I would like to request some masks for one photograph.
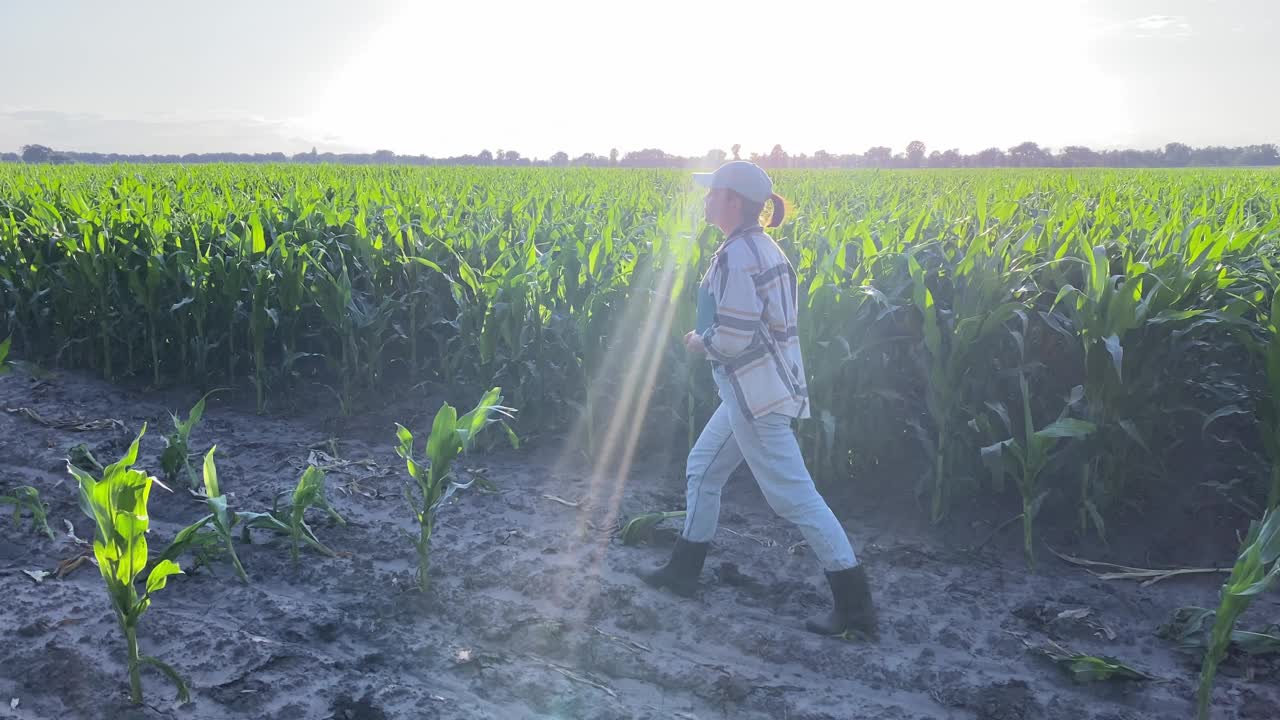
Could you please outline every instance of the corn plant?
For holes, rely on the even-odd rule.
[[[254,367],[253,381],[257,398],[257,411],[259,415],[265,412],[266,405],[267,375],[266,344],[269,320],[275,321],[279,315],[269,307],[270,289],[274,280],[270,267],[260,265],[255,268],[255,274],[249,294],[251,299],[249,317],[250,343]]]
[[[1011,300],[1013,289],[1002,244],[994,248],[983,248],[975,244],[965,261],[966,275],[958,281],[950,314],[942,312],[926,282],[925,271],[914,255],[908,255],[908,265],[913,283],[913,300],[922,317],[926,386],[926,406],[933,432],[919,431],[933,461],[930,477],[932,521],[940,522],[948,510],[956,452],[952,444],[973,399],[966,396],[966,379],[974,363],[991,350],[993,341],[1022,305]]]
[[[162,671],[177,687],[180,703],[189,699],[186,684],[173,668],[156,658],[140,654],[136,634],[139,621],[150,605],[154,594],[164,588],[169,577],[182,572],[178,564],[166,559],[154,565],[147,574],[144,593],[139,595],[135,584],[148,564],[148,547],[146,535],[149,526],[148,501],[154,478],[132,467],[138,458],[139,444],[146,430],[145,424],[124,456],[117,462],[107,466],[99,480],[68,462],[68,470],[78,481],[81,510],[94,522],[94,555],[107,587],[108,595],[126,641],[131,701],[141,705],[143,698],[140,672],[142,665],[150,665]]]
[[[317,299],[326,320],[335,330],[334,340],[339,343],[339,353],[329,353],[330,361],[342,377],[342,389],[338,396],[343,415],[351,413],[360,367],[360,347],[354,314],[351,309],[354,303],[353,288],[348,267],[343,259],[339,273],[332,272],[322,264],[318,264],[321,276],[317,286]]]
[[[305,511],[312,508],[323,510],[330,519],[345,527],[346,522],[328,502],[325,496],[325,472],[314,466],[308,466],[291,495],[291,502],[286,517],[292,557],[295,563],[298,559],[298,547],[300,542],[304,542],[333,557],[333,552],[319,542],[305,521]],[[273,512],[276,517],[281,517],[281,513]]]
[[[69,449],[67,457],[68,462],[84,470],[94,473],[100,473],[104,470],[104,466],[97,459],[87,445],[83,443],[79,443]]]
[[[500,388],[495,387],[485,394],[474,409],[459,418],[455,408],[446,402],[437,413],[425,444],[425,458],[419,460],[415,454],[415,439],[412,432],[397,422],[397,454],[405,460],[412,485],[406,488],[405,495],[419,527],[418,537],[413,541],[418,556],[417,582],[423,593],[429,590],[429,557],[432,532],[438,508],[458,490],[470,488],[474,481],[458,483],[452,471],[452,462],[473,445],[478,434],[492,422],[502,423],[513,446],[519,442],[505,422],[491,418],[494,412],[510,417],[514,410],[501,405]]]
[[[10,372],[9,365],[7,359],[10,350],[12,337],[8,337],[2,342],[0,342],[0,376],[4,376]]]
[[[1151,681],[1157,678],[1133,667],[1114,657],[1103,655],[1090,655],[1071,650],[1050,639],[1045,640],[1042,645],[1034,645],[1023,639],[1022,643],[1051,661],[1078,683],[1118,680],[1135,681]]]
[[[889,371],[891,354],[901,352],[912,338],[892,325],[903,313],[896,312],[909,302],[911,284],[907,276],[898,274],[900,264],[895,247],[883,250],[877,246],[866,223],[846,223],[837,209],[803,219],[813,223],[814,242],[794,252],[797,273],[809,281],[798,288],[807,308],[798,319],[813,419],[801,425],[801,443],[809,467],[819,481],[839,481],[848,475],[852,465],[871,466],[876,453],[885,451],[893,433],[878,418],[906,400],[894,387],[894,374]],[[690,435],[697,428],[690,421]]]
[[[221,494],[213,459],[214,447],[204,457],[204,475],[206,500],[211,512],[181,530],[161,554],[160,559],[176,559],[186,552],[194,552],[206,562],[213,548],[219,546],[228,553],[241,580],[248,583],[248,578],[235,552],[233,538],[235,528],[240,528],[241,542],[251,543],[251,530],[267,530],[289,538],[291,559],[297,564],[299,558],[299,543],[304,544],[329,557],[337,554],[319,541],[305,519],[306,510],[313,508],[323,510],[331,519],[343,526],[347,523],[328,503],[324,495],[325,472],[314,466],[307,466],[294,490],[279,494],[269,512],[233,511],[228,508],[225,495]],[[285,494],[290,496],[289,505],[281,507],[279,501]]]
[[[198,486],[198,481],[190,462],[191,449],[189,444],[191,432],[200,421],[205,408],[206,394],[189,411],[187,419],[181,421],[176,414],[171,414],[174,429],[165,439],[165,448],[161,455],[161,465],[168,479],[173,479],[181,472],[185,474],[192,487]]]
[[[981,449],[982,458],[994,475],[1012,478],[1021,494],[1024,553],[1029,568],[1035,569],[1033,541],[1033,522],[1048,494],[1040,488],[1041,475],[1051,462],[1053,449],[1060,440],[1085,437],[1095,429],[1090,422],[1066,416],[1072,406],[1080,401],[1084,392],[1082,387],[1076,386],[1055,421],[1036,430],[1032,408],[1032,396],[1027,378],[1025,350],[1025,338],[1028,320],[1026,313],[1021,313],[1023,331],[1014,335],[1022,353],[1022,362],[1017,369],[1018,384],[1021,401],[1021,427],[1016,428],[1007,410],[1002,403],[989,403],[1002,422],[1010,437]]]
[[[1216,617],[1216,611],[1195,606],[1178,608],[1169,622],[1157,628],[1157,636],[1178,643],[1179,649],[1204,653],[1209,647],[1212,628]],[[1280,655],[1280,623],[1273,623],[1263,628],[1256,630],[1233,629],[1230,635],[1229,649],[1236,649],[1250,656]]]
[[[141,307],[141,314],[145,319],[147,347],[150,351],[150,365],[153,376],[153,386],[159,386],[161,381],[161,367],[160,348],[167,314],[160,304],[170,272],[170,263],[172,256],[159,252],[153,247],[148,247],[155,238],[138,238],[138,246],[129,259],[135,267],[127,276],[127,284],[133,296]]]
[[[241,526],[242,541],[247,543],[251,541],[250,529],[268,530],[289,537],[290,554],[295,565],[299,560],[299,544],[305,544],[320,553],[329,557],[337,557],[336,553],[321,542],[305,519],[306,510],[314,508],[324,510],[331,519],[344,526],[346,522],[327,502],[324,496],[325,472],[314,466],[307,466],[293,492],[283,493],[277,497],[271,512],[238,512],[235,519]],[[285,495],[291,496],[288,506],[280,507],[279,501]]]
[[[216,532],[206,531],[213,519],[213,515],[205,515],[195,522],[185,527],[176,534],[174,538],[157,556],[153,562],[157,563],[167,561],[177,562],[185,554],[190,554],[194,559],[187,570],[193,571],[202,566],[209,566],[227,548]]]
[[[687,511],[654,511],[640,514],[630,519],[622,528],[619,536],[624,545],[634,545],[649,537],[657,526],[665,520],[685,517]]]
[[[1260,340],[1251,339],[1248,344],[1262,361],[1263,373],[1266,383],[1257,411],[1263,447],[1271,463],[1270,474],[1271,479],[1267,502],[1268,509],[1280,508],[1280,293],[1275,290],[1280,287],[1280,274],[1265,257],[1259,257],[1267,279],[1273,289],[1269,309],[1257,323],[1265,336]]]
[[[249,580],[235,550],[232,533],[234,525],[238,519],[235,513],[229,510],[226,496],[221,493],[214,457],[216,445],[207,452],[204,458],[202,472],[205,490],[206,502],[211,511],[208,519],[225,548],[240,579],[248,585]]]
[[[33,529],[42,532],[51,540],[55,539],[55,535],[49,526],[47,520],[46,507],[40,499],[38,491],[34,487],[28,486],[19,486],[10,490],[8,494],[0,495],[0,504],[9,504],[14,506],[13,522],[16,527],[20,524],[23,510],[31,514]]]
[[[1092,527],[1104,541],[1107,535],[1102,509],[1124,491],[1126,458],[1135,448],[1151,452],[1136,415],[1143,412],[1158,418],[1161,398],[1169,393],[1160,383],[1161,369],[1181,348],[1153,341],[1156,329],[1172,338],[1186,338],[1186,331],[1181,326],[1192,320],[1202,325],[1215,319],[1198,305],[1206,289],[1217,284],[1207,251],[1185,266],[1162,259],[1154,264],[1133,257],[1133,251],[1116,253],[1103,244],[1092,244],[1089,236],[1081,235],[1075,244],[1085,259],[1081,288],[1063,283],[1045,319],[1065,334],[1057,307],[1064,307],[1083,350],[1085,418],[1095,426],[1087,459],[1080,464],[1079,522],[1082,533]],[[1114,274],[1113,265],[1122,264],[1124,274]]]
[[[0,164],[0,331],[28,361],[158,381],[177,373],[201,386],[251,384],[260,411],[301,396],[300,381],[331,388],[343,411],[412,377],[415,390],[498,384],[529,426],[553,430],[582,418],[587,449],[600,449],[614,396],[621,405],[642,386],[617,367],[632,357],[638,328],[656,316],[673,326],[653,344],[651,417],[670,418],[679,425],[651,424],[689,444],[716,401],[703,361],[689,358],[678,341],[692,321],[693,290],[714,248],[714,232],[695,219],[699,203],[684,171],[492,168],[33,166]],[[1160,448],[1179,440],[1181,408],[1205,412],[1204,403],[1255,407],[1265,435],[1275,437],[1263,378],[1210,336],[1227,307],[1240,325],[1269,322],[1268,299],[1277,282],[1258,263],[1274,258],[1280,226],[1280,175],[1245,170],[897,173],[776,172],[777,187],[799,209],[773,233],[798,272],[800,340],[810,387],[811,419],[799,423],[799,441],[816,478],[825,483],[900,475],[927,461],[918,489],[930,518],[937,521],[967,487],[979,493],[980,447],[998,439],[968,430],[1018,360],[1003,332],[1008,302],[1037,311],[1059,334],[1032,341],[1027,353],[1053,370],[1036,373],[1034,402],[1085,387],[1081,417],[1098,428],[1079,442],[1078,494],[1055,493],[1046,503],[1071,503],[1083,530],[1104,537],[1107,507],[1157,495],[1185,478],[1162,469]],[[172,451],[168,460],[198,488],[196,467]],[[1271,454],[1271,501],[1280,500],[1280,455]]]
[[[1237,619],[1247,608],[1254,598],[1269,589],[1280,575],[1280,511],[1268,510],[1259,521],[1253,521],[1228,579],[1221,589],[1221,598],[1210,635],[1209,642],[1202,664],[1197,701],[1197,720],[1207,720],[1213,685],[1219,665],[1226,655]]]

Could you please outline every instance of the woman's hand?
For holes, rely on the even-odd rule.
[[[690,354],[697,355],[706,355],[706,348],[702,336],[695,331],[690,331],[684,337],[684,341],[686,349]]]

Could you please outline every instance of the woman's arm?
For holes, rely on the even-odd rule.
[[[725,273],[723,291],[717,294],[715,318],[711,326],[701,336],[709,358],[721,362],[726,362],[742,354],[750,345],[760,325],[763,306],[756,290],[754,277],[746,270],[728,264],[720,271]],[[713,282],[713,286],[719,286],[720,282]]]

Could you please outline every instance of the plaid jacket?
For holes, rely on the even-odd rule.
[[[699,289],[708,293],[715,299],[714,320],[702,335],[710,361],[723,369],[736,396],[737,405],[753,419],[774,412],[798,418],[809,418],[808,395],[798,336],[797,317],[798,311],[796,274],[785,254],[759,225],[736,230],[717,250]]]

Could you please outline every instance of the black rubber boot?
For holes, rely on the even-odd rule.
[[[692,542],[680,537],[677,541],[669,561],[664,565],[652,571],[643,571],[639,574],[645,582],[655,587],[665,587],[680,596],[689,597],[693,595],[697,587],[698,577],[702,570],[709,544],[705,542]]]
[[[833,609],[825,618],[813,619],[806,622],[806,628],[813,633],[852,639],[878,640],[878,635],[876,615],[864,568],[860,565],[849,569],[825,573],[833,595]]]

